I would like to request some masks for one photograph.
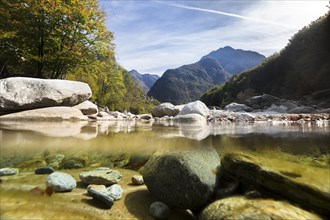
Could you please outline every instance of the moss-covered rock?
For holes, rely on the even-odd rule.
[[[269,199],[248,199],[244,197],[240,196],[231,197],[215,201],[209,205],[203,210],[199,216],[199,220],[217,220],[240,219],[249,219],[270,220],[275,219],[279,220],[296,219],[300,219],[321,220],[321,217],[294,206],[286,202],[280,201],[276,201]]]
[[[275,196],[280,198],[284,198],[291,202],[295,203],[308,210],[312,210],[323,215],[328,216],[330,215],[330,188],[329,169],[313,167],[313,169],[298,163],[270,158],[257,157],[231,153],[223,157],[222,164],[223,173],[228,176],[233,176],[239,180],[241,185],[249,189],[255,189],[266,195]]]
[[[27,170],[25,171],[30,170],[28,171],[32,170],[37,169],[35,168],[46,166],[46,161],[42,158],[34,158],[29,160],[28,160],[21,163],[16,166],[19,168],[21,169],[19,170]]]

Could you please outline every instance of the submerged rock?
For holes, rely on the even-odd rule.
[[[9,112],[54,106],[71,106],[76,105],[90,98],[92,93],[90,88],[87,83],[66,80],[44,79],[40,79],[24,77],[13,77],[0,80],[0,112]]]
[[[61,172],[55,172],[51,174],[46,178],[46,186],[51,187],[53,188],[55,192],[65,192],[70,191],[76,187],[76,181],[71,175]]]
[[[168,206],[164,203],[159,201],[155,201],[157,202],[154,202],[150,205],[149,212],[151,216],[157,219],[166,219],[168,218],[170,214],[170,210]]]
[[[264,194],[272,196],[273,195],[279,196],[295,203],[308,210],[312,210],[323,215],[330,216],[330,198],[329,179],[325,179],[320,182],[315,179],[315,175],[318,175],[318,171],[326,175],[327,171],[321,168],[317,169],[316,166],[310,174],[305,167],[302,167],[298,164],[290,165],[288,162],[285,171],[280,168],[276,168],[276,163],[282,163],[278,161],[271,161],[271,159],[265,159],[261,162],[262,158],[258,159],[252,156],[248,156],[239,154],[228,154],[223,158],[222,163],[223,172],[228,176],[233,176],[240,181],[240,184],[249,189],[255,189]],[[301,170],[302,173],[296,173],[295,170]],[[284,160],[281,165],[282,167],[285,162]]]
[[[141,175],[134,175],[131,179],[133,184],[136,185],[143,185],[144,183],[143,176]]]
[[[109,194],[107,190],[101,190],[94,188],[96,187],[92,187],[88,189],[88,191],[89,195],[93,197],[93,199],[94,199],[102,203],[105,207],[110,209],[113,205],[114,204],[114,200],[112,196]]]
[[[107,190],[109,193],[109,194],[115,201],[121,199],[122,197],[123,192],[123,188],[118,184],[115,184],[111,185],[111,186],[107,188]]]
[[[203,210],[199,216],[198,220],[212,220],[247,219],[256,219],[269,220],[276,219],[280,220],[295,219],[306,219],[321,220],[322,218],[312,213],[310,213],[300,208],[294,206],[286,202],[282,201],[276,201],[268,199],[256,200],[258,199],[247,199],[240,196],[231,197],[215,201],[209,205]]]
[[[0,171],[0,176],[14,175],[18,173],[19,171],[19,169],[17,168],[12,168],[9,167],[5,168],[1,168]]]
[[[111,185],[117,183],[121,180],[122,176],[118,171],[109,169],[110,168],[105,168],[107,169],[98,169],[84,172],[80,173],[79,178],[80,176],[81,181],[86,184],[92,184],[107,185]]]
[[[217,186],[217,177],[215,173],[220,165],[220,160],[218,154],[214,148],[205,146],[201,148],[195,149],[194,148],[173,150],[165,150],[156,152],[149,160],[146,164],[143,171],[143,178],[150,192],[159,200],[171,206],[183,209],[198,209],[210,200],[214,193]]]
[[[54,172],[54,169],[53,168],[48,166],[43,166],[45,167],[40,167],[35,169],[35,174],[50,174]]]

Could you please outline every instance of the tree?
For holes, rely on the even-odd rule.
[[[97,0],[25,0],[21,1],[15,0],[2,0],[0,4],[0,30],[3,34],[0,38],[0,52],[1,75],[5,75],[5,72],[14,75],[25,75],[37,77],[54,78],[63,78],[69,71],[82,65],[89,64],[97,60],[99,55],[105,52],[113,56],[112,33],[106,30],[105,23],[105,15],[99,8]]]

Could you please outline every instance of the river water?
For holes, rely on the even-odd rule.
[[[197,124],[178,124],[171,121],[155,122],[121,121],[108,121],[106,122],[0,122],[0,142],[1,146],[0,167],[16,167],[23,162],[35,158],[40,158],[50,153],[60,153],[64,155],[86,155],[85,165],[98,166],[110,166],[104,162],[111,155],[126,155],[127,160],[123,165],[129,166],[140,158],[147,158],[158,149],[188,147],[213,146],[221,155],[233,151],[252,152],[269,155],[280,158],[284,155],[295,156],[300,158],[304,157],[303,161],[309,161],[311,165],[318,165],[326,168],[330,167],[329,157],[330,153],[330,121],[316,122],[305,122],[299,123],[277,122],[231,123],[211,123],[201,126]]]

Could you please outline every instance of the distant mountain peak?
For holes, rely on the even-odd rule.
[[[244,50],[240,49],[235,49],[229,46],[224,46],[226,47],[220,48],[217,50],[213,51],[202,58],[203,59],[210,57],[217,59],[222,65],[226,71],[232,75],[234,75],[244,71],[253,67],[261,63],[266,57],[263,55],[253,51]]]
[[[131,74],[135,82],[146,92],[148,92],[155,82],[156,81],[158,80],[159,76],[157,75],[146,73],[147,74],[142,74],[137,71],[138,70],[132,69],[132,70],[128,72]]]

